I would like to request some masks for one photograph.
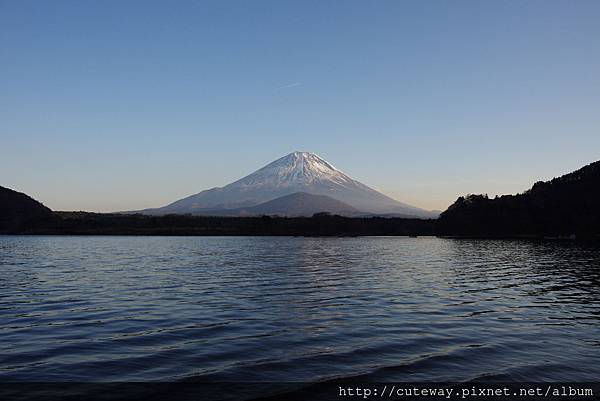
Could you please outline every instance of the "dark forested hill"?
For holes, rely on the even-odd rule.
[[[52,215],[52,211],[39,202],[33,199],[25,194],[0,186],[0,233],[5,232],[12,232],[17,231],[24,226],[50,218]]]
[[[461,197],[443,213],[438,221],[437,230],[439,234],[458,236],[483,236],[504,237],[527,236],[561,236],[598,237],[600,233],[600,162],[595,162],[573,172],[546,182],[538,182],[529,190],[519,195],[507,195],[490,199],[485,195],[472,195]]]

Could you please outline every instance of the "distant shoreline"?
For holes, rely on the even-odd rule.
[[[600,242],[600,237],[592,235],[550,235],[546,233],[493,234],[489,233],[458,235],[449,235],[440,230],[438,219],[418,219],[390,217],[348,217],[336,215],[320,214],[310,217],[253,216],[243,217],[230,217],[179,215],[151,216],[139,214],[109,214],[82,212],[53,212],[48,216],[27,221],[11,230],[0,230],[0,235],[96,236],[179,236],[250,237],[254,236],[269,237],[367,237],[386,236],[409,237],[433,237],[462,240],[522,240],[576,242]]]
[[[256,234],[203,234],[184,232],[179,233],[171,232],[168,233],[164,232],[142,233],[138,232],[122,233],[100,232],[79,232],[75,233],[63,232],[30,232],[8,233],[0,232],[0,237],[10,237],[14,236],[25,237],[122,237],[185,237],[242,238],[265,237],[294,238],[320,238],[324,239],[361,238],[388,238],[392,237],[416,239],[429,238],[435,238],[462,241],[474,240],[481,241],[528,241],[569,244],[570,243],[600,245],[600,237],[595,237],[571,238],[528,235],[516,236],[449,236],[430,234],[421,235],[393,234],[362,234],[358,235],[348,234]]]
[[[124,235],[163,236],[300,236],[325,237],[386,236],[435,236],[435,220],[378,217],[358,218],[324,214],[311,217],[274,217],[270,216],[250,217],[219,217],[180,215],[152,216],[137,214],[133,215],[103,214],[80,212],[55,212],[41,219],[34,219],[24,223],[12,230],[1,230],[2,234],[33,235]]]

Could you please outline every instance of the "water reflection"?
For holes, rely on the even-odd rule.
[[[186,378],[236,380],[315,380],[351,376],[375,380],[428,381],[487,379],[539,381],[546,380],[595,381],[599,375],[600,249],[575,243],[511,241],[465,241],[429,238],[318,238],[82,237],[4,237],[0,239],[0,377],[7,380],[169,380]]]

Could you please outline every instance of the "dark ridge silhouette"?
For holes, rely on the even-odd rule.
[[[52,218],[52,211],[41,203],[37,201],[25,194],[0,186],[0,232],[14,232],[31,225],[43,223]]]
[[[198,214],[216,216],[249,216],[272,215],[287,216],[292,217],[311,216],[316,213],[323,212],[347,216],[356,215],[360,213],[357,209],[345,203],[328,196],[322,195],[316,195],[303,192],[297,192],[292,194],[280,197],[254,206],[242,208],[209,210]]]
[[[536,182],[532,188],[521,194],[503,196],[490,199],[485,195],[471,195],[461,197],[440,216],[437,225],[437,234],[449,236],[492,237],[533,237],[600,238],[600,162],[594,162],[576,171],[546,182]]]

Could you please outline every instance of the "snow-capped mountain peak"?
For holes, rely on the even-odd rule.
[[[293,152],[270,163],[249,175],[223,187],[210,189],[185,198],[158,209],[150,209],[143,212],[154,214],[181,213],[216,213],[220,210],[250,207],[288,195],[300,192],[315,195],[324,195],[351,206],[360,212],[379,214],[399,214],[410,216],[431,217],[433,213],[397,201],[353,179],[316,154],[308,152]]]
[[[353,180],[335,167],[314,153],[296,151],[278,159],[253,173],[229,185],[238,186],[246,188],[270,186],[281,187],[287,187],[297,185],[308,185],[319,182],[330,181],[342,185],[352,182]]]

